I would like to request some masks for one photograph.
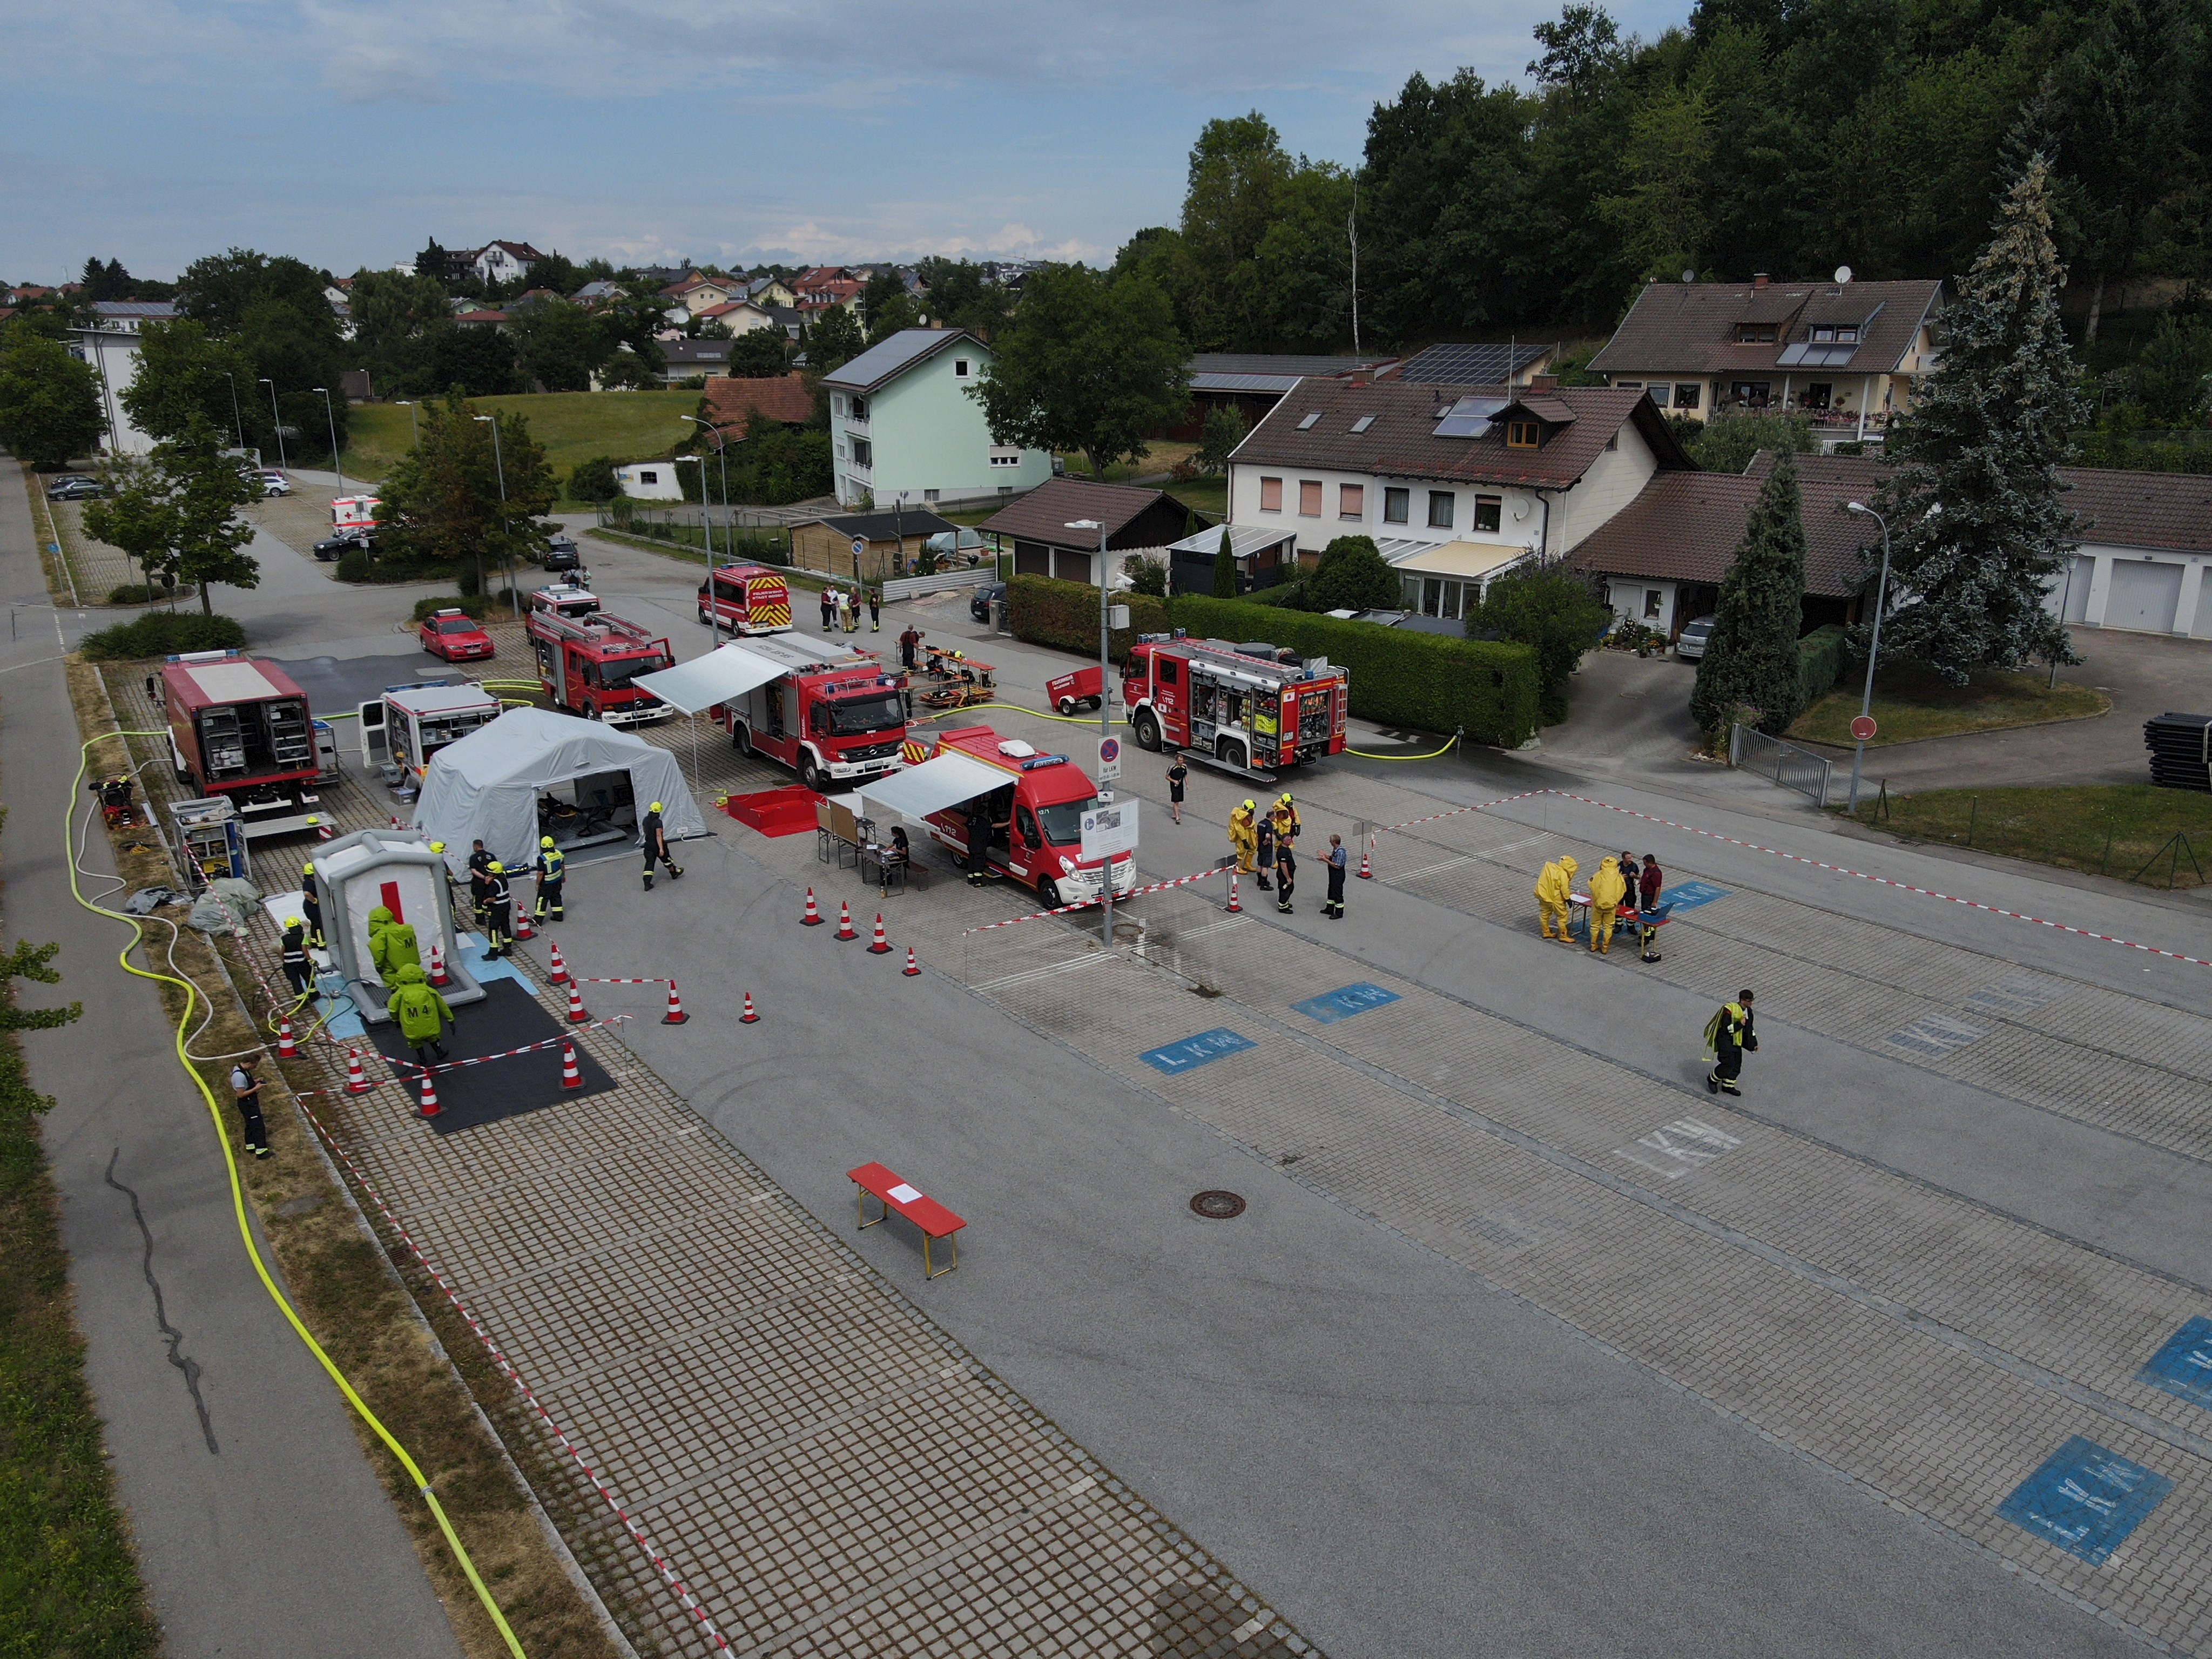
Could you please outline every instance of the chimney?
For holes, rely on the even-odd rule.
[[[1769,285],[1770,277],[1768,273],[1758,272],[1753,276],[1753,283],[1754,290],[1762,290]]]
[[[1352,370],[1346,377],[1350,385],[1358,387],[1364,387],[1370,384],[1372,372],[1368,367],[1363,366]]]
[[[1527,382],[1528,389],[1533,392],[1554,392],[1559,387],[1559,375],[1547,374],[1531,375]]]

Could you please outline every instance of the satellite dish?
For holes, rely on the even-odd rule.
[[[1849,265],[1840,265],[1835,270],[1833,280],[1838,284],[1847,284],[1853,279],[1853,272]]]
[[[1697,278],[1695,270],[1686,269],[1681,272],[1680,280],[1685,284],[1693,283]]]

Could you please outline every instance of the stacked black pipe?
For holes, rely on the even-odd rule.
[[[2166,713],[2145,722],[2145,744],[2150,752],[2152,780],[2156,786],[2212,792],[2212,716]]]

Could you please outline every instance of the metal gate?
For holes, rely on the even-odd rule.
[[[1806,794],[1824,809],[1829,801],[1833,772],[1833,763],[1814,752],[1766,735],[1738,723],[1731,726],[1729,763],[1770,777],[1779,785]]]

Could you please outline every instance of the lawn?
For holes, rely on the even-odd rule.
[[[1219,477],[1165,486],[1165,492],[1188,507],[1218,521],[1227,518],[1227,480]]]
[[[1918,839],[2124,878],[2140,877],[2147,885],[2195,887],[2203,880],[2195,864],[2212,872],[2212,794],[2138,785],[1936,790],[1888,797],[1887,814],[1875,817],[1875,805],[1863,795],[1858,821]],[[2178,832],[2189,837],[2175,874],[2173,838]]]
[[[532,434],[544,447],[556,478],[563,482],[577,463],[605,454],[620,461],[659,455],[694,430],[682,417],[697,413],[701,393],[694,390],[531,394],[472,399],[481,411],[519,412],[528,417]],[[349,413],[346,469],[349,477],[380,479],[412,445],[412,411],[394,403],[354,405]]]
[[[1879,727],[1873,746],[2013,726],[2094,717],[2109,712],[2110,699],[2092,689],[2064,682],[2050,689],[2042,675],[1990,670],[1976,671],[1969,685],[1959,688],[1940,679],[1917,664],[1901,660],[1877,673],[1872,712]],[[1850,722],[1859,713],[1864,685],[1862,682],[1839,686],[1816,701],[1785,733],[1790,738],[1837,744],[1850,744]]]

